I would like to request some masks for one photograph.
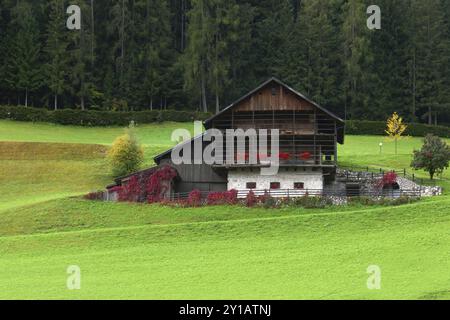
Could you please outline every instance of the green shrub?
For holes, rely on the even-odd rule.
[[[114,142],[111,148],[108,152],[108,158],[110,162],[113,176],[115,178],[127,175],[138,171],[144,159],[144,155],[142,147],[138,143],[131,127],[125,134],[117,138]]]
[[[16,106],[0,106],[0,119],[8,119],[17,121],[38,122],[46,122],[64,125],[97,126],[126,126],[132,121],[139,124],[145,124],[169,121],[178,122],[184,122],[198,120],[205,120],[210,117],[210,114],[197,112],[168,110],[158,111],[159,110],[132,112],[110,111],[63,109],[52,111],[42,108],[36,108]]]
[[[386,122],[368,121],[361,121],[353,120],[346,122],[346,134],[363,135],[386,135]],[[431,126],[423,124],[409,124],[405,134],[406,135],[417,137],[423,137],[430,133],[438,136],[446,138],[450,138],[450,128],[443,126]]]
[[[308,209],[323,208],[327,207],[328,205],[332,205],[332,201],[329,198],[316,196],[303,196],[305,197],[301,197],[293,199],[293,205],[297,207],[300,207]]]
[[[270,196],[266,196],[268,197],[264,197],[261,203],[264,208],[269,209],[278,207],[278,205],[277,201],[274,197]]]

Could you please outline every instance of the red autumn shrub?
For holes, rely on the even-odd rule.
[[[225,193],[225,200],[227,204],[233,205],[237,204],[238,200],[238,191],[234,189],[233,189],[226,192]]]
[[[262,195],[258,197],[257,198],[258,202],[260,203],[264,203],[268,200],[267,199],[271,197],[267,191],[265,191],[264,195]]]
[[[257,204],[258,200],[254,192],[252,191],[251,191],[247,194],[246,201],[246,206],[249,207],[253,207]]]
[[[190,192],[188,197],[187,202],[188,205],[193,207],[197,207],[201,205],[202,197],[202,195],[200,191],[196,189]]]
[[[225,202],[225,193],[221,192],[211,192],[213,193],[209,193],[207,199],[207,204],[210,205],[223,205]]]
[[[394,172],[387,172],[389,173],[385,173],[384,175],[378,183],[378,186],[381,188],[392,186],[396,183],[397,183],[398,175]]]
[[[234,205],[238,203],[238,191],[233,189],[228,191],[222,192],[213,192],[208,195],[207,200],[207,205]]]

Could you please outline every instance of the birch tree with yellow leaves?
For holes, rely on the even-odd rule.
[[[384,131],[388,134],[389,138],[395,142],[395,153],[397,156],[398,152],[398,141],[402,139],[405,132],[408,127],[403,121],[403,118],[399,116],[395,111],[394,113],[387,121],[387,130]]]

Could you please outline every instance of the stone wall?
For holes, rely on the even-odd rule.
[[[362,191],[366,191],[371,192],[375,191],[376,185],[379,180],[383,177],[383,174],[378,173],[362,172],[358,172],[338,169],[337,174],[338,179],[342,179],[347,180],[360,182]],[[421,191],[421,196],[426,197],[437,196],[442,195],[443,191],[441,187],[437,186],[422,186],[411,180],[401,176],[398,176],[397,180],[400,190],[415,191]]]
[[[280,182],[280,189],[294,189],[294,183],[304,182],[304,190],[323,190],[323,174],[321,170],[314,171],[309,168],[304,170],[302,169],[283,169],[281,168],[278,174],[274,176],[264,176],[260,174],[260,170],[242,169],[230,170],[228,174],[228,190],[234,189],[237,190],[247,190],[246,185],[249,182],[256,182],[257,186],[256,187],[257,190],[269,190],[272,182]]]

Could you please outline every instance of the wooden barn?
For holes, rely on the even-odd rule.
[[[204,122],[205,129],[217,129],[224,132],[228,129],[257,129],[279,129],[279,152],[280,156],[278,174],[271,176],[264,176],[260,174],[260,167],[266,165],[263,161],[253,164],[239,162],[234,164],[224,162],[219,164],[210,165],[204,164],[174,164],[171,157],[173,148],[155,157],[155,161],[158,167],[171,166],[178,172],[178,177],[174,182],[170,191],[171,195],[188,193],[195,189],[205,192],[225,191],[233,189],[243,192],[250,190],[260,191],[271,190],[284,190],[293,194],[297,191],[315,190],[319,192],[334,182],[338,158],[337,143],[344,144],[345,121],[282,82],[275,78],[271,78],[224,109],[219,113]],[[208,144],[201,135],[192,140],[200,139],[204,149]],[[237,148],[234,152],[238,153],[244,151]],[[121,184],[120,178],[116,183]]]

